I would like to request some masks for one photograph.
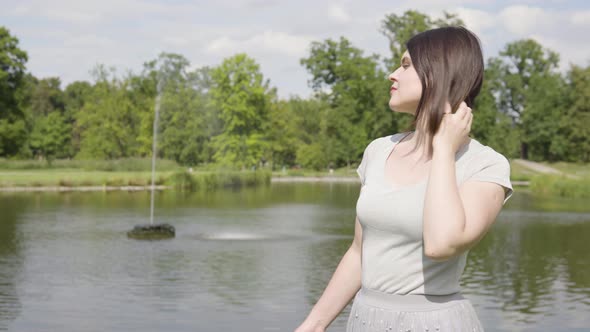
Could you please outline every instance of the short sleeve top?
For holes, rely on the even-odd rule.
[[[365,149],[361,163],[357,169],[362,185],[356,208],[357,216],[362,228],[361,283],[363,287],[387,293],[441,295],[450,294],[460,291],[459,281],[465,266],[467,251],[446,261],[434,261],[423,254],[423,213],[424,201],[428,179],[415,184],[395,187],[384,179],[386,159],[395,146],[407,133],[400,133],[373,140]],[[504,156],[472,138],[469,143],[460,148],[455,157],[457,186],[468,180],[491,182],[501,185],[505,190],[504,204],[514,194],[510,179],[510,164]]]

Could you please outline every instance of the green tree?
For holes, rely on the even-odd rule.
[[[483,144],[493,147],[497,151],[509,157],[518,157],[518,141],[519,137],[514,129],[515,125],[512,123],[512,119],[505,113],[499,112],[494,93],[497,89],[496,86],[502,83],[499,79],[500,74],[495,66],[488,66],[485,70],[483,85],[473,107],[474,113],[473,121],[471,131],[471,135]]]
[[[67,123],[65,118],[58,112],[52,112],[45,116],[42,116],[36,119],[34,128],[30,137],[30,145],[34,155],[44,158],[50,164],[56,157],[59,158],[68,157],[68,151],[66,147],[69,145],[71,135],[71,126]]]
[[[542,98],[542,100],[535,100],[538,106],[546,102],[548,107],[556,103],[551,100],[551,94],[545,89],[552,88],[542,84],[544,80],[555,82],[555,74],[559,60],[559,54],[544,48],[538,43],[530,38],[509,43],[500,53],[499,57],[488,59],[488,66],[493,68],[498,73],[497,82],[492,93],[498,96],[497,103],[499,110],[505,113],[511,117],[519,134],[521,159],[529,159],[529,143],[537,140],[529,135],[535,134],[535,128],[539,126],[538,121],[550,121],[554,123],[555,119],[546,118],[539,119],[532,115],[539,112],[537,106],[533,107],[531,103],[533,99]],[[531,111],[531,116],[524,116],[528,109],[536,108],[537,112]],[[550,126],[546,123],[545,127]]]
[[[292,165],[297,164],[306,168],[319,169],[325,169],[328,165],[329,160],[324,150],[323,141],[325,134],[321,130],[322,126],[321,124],[327,110],[331,106],[324,100],[316,97],[307,99],[292,98],[288,101],[287,106],[292,117],[290,123],[294,128],[296,144],[293,146],[295,155]]]
[[[558,137],[554,143],[555,149],[561,148],[563,152],[565,160],[577,162],[590,162],[590,126],[587,125],[590,123],[590,66],[583,67],[572,65],[567,74],[567,83],[566,87],[567,95],[569,100],[566,108],[561,108],[557,111],[563,113],[558,124],[560,130],[563,134]]]
[[[80,146],[82,129],[77,120],[79,118],[78,113],[83,110],[90,97],[92,91],[92,87],[90,83],[85,81],[76,81],[69,84],[66,87],[63,93],[64,97],[64,107],[65,105],[64,117],[65,123],[69,124],[71,128],[71,136],[70,141],[71,155],[74,156],[80,151]]]
[[[50,163],[55,158],[62,158],[71,157],[75,154],[71,144],[72,132],[71,119],[66,118],[64,94],[60,87],[61,83],[59,77],[53,77],[42,79],[37,79],[32,77],[31,82],[28,106],[30,118],[31,128],[29,138],[29,148],[34,156],[45,158]]]
[[[46,116],[55,111],[63,114],[65,110],[64,96],[60,87],[61,83],[59,77],[44,78],[46,79],[35,80],[35,84],[31,96],[30,104],[31,112],[34,117]]]
[[[267,131],[270,151],[269,156],[271,167],[273,170],[280,166],[295,165],[297,149],[301,142],[297,134],[301,132],[301,128],[297,127],[298,119],[292,108],[289,101],[282,100],[270,104],[269,111],[269,118],[270,124]]]
[[[522,140],[526,145],[529,159],[541,161],[552,161],[563,160],[568,152],[565,145],[562,144],[563,139],[559,139],[566,133],[559,126],[562,118],[567,111],[567,95],[566,84],[562,76],[557,73],[545,73],[540,75],[535,73],[530,79],[530,87],[526,92],[526,111],[521,113],[522,121]]]
[[[25,64],[28,58],[27,53],[19,48],[17,38],[11,35],[8,29],[0,26],[0,156],[11,156],[17,154],[26,141],[27,135],[27,131],[26,114],[21,106],[22,98],[19,98],[19,90],[22,89],[25,72]]]
[[[140,113],[131,98],[130,79],[119,79],[114,74],[114,70],[108,71],[104,66],[100,65],[93,70],[96,81],[88,101],[77,115],[77,121],[82,129],[82,138],[78,157],[90,159],[111,159],[134,156],[138,150],[138,144],[137,139]]]
[[[146,64],[146,71],[156,71],[155,75],[149,77],[157,77],[161,84],[161,94],[159,147],[160,155],[166,158],[173,159],[182,164],[191,165],[210,161],[210,154],[207,148],[213,132],[210,130],[216,122],[212,117],[212,108],[210,98],[207,92],[211,84],[209,68],[205,67],[188,72],[189,61],[181,55],[169,53],[161,53],[157,60]]]
[[[259,66],[256,62],[245,54],[241,53],[224,60],[220,66],[212,69],[211,74],[212,85],[210,91],[212,100],[219,112],[219,117],[222,123],[222,132],[212,138],[212,144],[215,150],[214,159],[220,165],[244,168],[254,166],[268,159],[269,145],[267,137],[270,104],[276,99],[276,90],[269,87],[269,81],[264,79]]]
[[[328,39],[322,42],[316,42],[312,43],[309,57],[300,60],[313,77],[308,83],[316,91],[316,98],[323,100],[330,106],[321,112],[320,123],[320,144],[330,166],[335,167],[345,165],[349,165],[360,158],[366,146],[371,139],[390,133],[395,127],[391,114],[387,107],[389,83],[385,77],[385,73],[379,68],[379,59],[378,55],[364,56],[363,51],[355,47],[345,38],[341,37],[338,42]],[[308,151],[301,147],[298,151]]]

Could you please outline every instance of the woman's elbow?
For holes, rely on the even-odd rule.
[[[457,251],[454,249],[449,247],[447,248],[438,248],[424,247],[424,255],[430,259],[434,261],[441,262],[446,261],[457,255]]]

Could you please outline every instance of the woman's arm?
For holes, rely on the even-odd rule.
[[[305,320],[294,332],[323,332],[346,306],[350,302],[361,287],[361,257],[362,235],[362,229],[357,217],[355,220],[355,233],[353,242],[342,258],[333,275],[322,295],[314,306]]]
[[[471,109],[463,103],[454,115],[450,111],[450,104],[445,110],[442,123],[433,140],[433,154],[428,184],[425,197],[423,217],[423,238],[425,255],[435,260],[445,260],[462,253],[477,243],[492,225],[501,209],[504,198],[504,189],[499,184],[486,182],[468,181],[458,188],[456,183],[455,164],[455,155],[461,142],[466,138],[471,128],[472,118]]]
[[[435,150],[432,161],[429,181],[426,193],[423,220],[423,238],[425,255],[434,260],[446,260],[461,253],[475,245],[482,238],[493,223],[501,209],[504,198],[504,190],[500,185],[493,183],[468,181],[461,185],[460,190],[457,186],[455,171],[455,157],[453,152],[441,150]]]

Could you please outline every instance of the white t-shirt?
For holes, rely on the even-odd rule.
[[[357,215],[363,231],[362,252],[362,287],[387,293],[442,295],[454,293],[460,291],[459,281],[465,266],[467,252],[442,262],[432,260],[423,254],[423,210],[427,179],[418,183],[394,188],[392,184],[384,179],[386,160],[394,147],[407,133],[400,133],[373,140],[366,148],[360,165],[357,169],[362,185],[356,208]],[[513,190],[510,181],[510,166],[507,158],[472,138],[469,143],[460,148],[455,157],[456,177],[458,186],[466,180],[472,180],[498,183],[506,189],[504,203],[512,196]]]

